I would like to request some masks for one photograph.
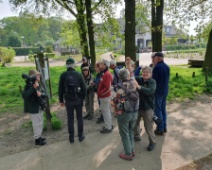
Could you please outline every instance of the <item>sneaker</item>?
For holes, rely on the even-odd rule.
[[[79,136],[79,142],[82,142],[85,138],[85,136],[83,134],[80,138]]]
[[[133,151],[132,153],[132,157],[135,157],[135,152]],[[124,152],[122,152],[119,154],[124,154]]]
[[[128,156],[123,153],[120,153],[119,156],[121,159],[130,160],[130,162],[133,158],[133,156]]]
[[[98,118],[96,122],[98,124],[104,123],[104,119],[102,118]]]
[[[163,133],[163,131],[156,130],[154,131],[155,135],[158,135],[163,136],[164,131]]]
[[[139,141],[141,141],[141,139],[140,135],[136,135],[135,137],[134,135],[134,140]]]
[[[93,119],[93,116],[90,116],[86,119],[91,120]]]
[[[151,151],[155,148],[156,144],[157,143],[150,143],[148,147],[147,148],[148,151]]]
[[[103,126],[102,130],[99,132],[103,134],[112,132],[113,128],[113,125],[111,129],[108,129],[104,127]]]
[[[84,119],[88,119],[88,118],[90,115],[91,114],[87,114],[82,118]]]
[[[41,141],[41,137],[37,139],[35,139],[35,145],[39,145],[42,146],[46,144],[46,142],[42,140]]]

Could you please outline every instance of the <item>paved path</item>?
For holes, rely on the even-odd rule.
[[[139,65],[149,65],[151,62],[151,53],[140,53],[139,56]],[[165,62],[169,65],[177,65],[188,64],[188,59],[177,59],[169,58],[165,58]],[[17,62],[15,63],[10,64],[8,65],[15,66],[35,66],[35,64],[31,62],[32,63],[16,63],[21,61],[26,58],[23,56],[21,57],[16,57],[15,61]],[[50,62],[49,60],[50,66],[65,66],[65,62],[63,61],[54,61],[50,60]],[[111,59],[110,54],[112,53],[110,52],[108,53],[106,53],[101,56],[103,58],[110,61]],[[120,56],[118,61],[124,61],[125,59],[125,57],[124,56]]]
[[[148,144],[147,135],[144,130],[143,133],[141,142],[136,142],[135,147],[136,155],[133,161],[126,161],[119,158],[118,155],[122,150],[122,146],[117,127],[117,125],[112,133],[103,135],[98,132],[87,135],[85,140],[81,143],[76,140],[74,144],[70,144],[68,140],[50,145],[40,147],[1,158],[0,159],[0,170],[96,170],[94,169],[103,170],[120,170],[118,169],[127,170],[173,170],[184,165],[189,163],[194,160],[212,153],[212,102],[203,104],[199,103],[193,107],[188,108],[185,110],[179,110],[168,115],[168,133],[162,137],[160,136],[156,138],[157,142],[156,149],[150,153],[146,149]]]

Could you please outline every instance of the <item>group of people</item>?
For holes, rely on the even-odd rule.
[[[152,55],[152,63],[153,67],[147,66],[141,66],[135,69],[135,63],[130,57],[126,57],[125,67],[118,66],[115,60],[108,61],[103,59],[95,64],[94,69],[88,59],[89,58],[83,57],[81,68],[81,73],[75,70],[75,62],[73,58],[69,58],[66,62],[67,70],[61,74],[58,89],[60,105],[66,107],[68,122],[69,143],[74,143],[75,130],[74,129],[74,110],[76,111],[78,134],[78,139],[81,143],[85,139],[83,125],[83,119],[90,120],[94,119],[94,98],[96,92],[97,94],[100,115],[96,123],[105,123],[105,125],[100,131],[100,133],[104,134],[113,132],[112,114],[112,107],[117,119],[118,127],[121,138],[123,144],[124,152],[120,153],[119,157],[126,160],[132,160],[135,155],[134,146],[134,140],[141,140],[140,132],[141,133],[140,123],[142,117],[144,124],[144,126],[149,138],[149,144],[147,148],[148,151],[152,151],[156,145],[155,135],[163,135],[167,130],[166,98],[168,94],[168,89],[170,69],[164,61],[164,56],[162,52],[157,52]],[[42,131],[37,129],[42,126],[31,115],[36,145],[43,145],[46,143],[44,138],[41,137]],[[29,87],[25,87],[23,94],[25,105],[31,106],[26,104],[29,100],[30,93],[40,95],[36,85]],[[24,112],[32,113],[29,115],[40,114],[39,108],[32,110],[29,106]],[[153,130],[153,118],[155,115],[158,119],[156,130]],[[39,76],[40,72],[34,72],[31,76]],[[84,116],[82,111],[85,104],[86,113]],[[109,69],[114,70],[112,75]],[[142,69],[142,75],[139,74]],[[42,121],[40,117],[39,115],[39,120]]]

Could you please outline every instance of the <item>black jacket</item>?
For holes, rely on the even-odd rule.
[[[59,96],[59,101],[60,103],[64,103],[65,86],[65,80],[66,80],[69,75],[70,77],[70,75],[74,77],[77,81],[75,81],[79,84],[77,86],[81,88],[81,94],[80,98],[83,99],[85,99],[86,93],[86,85],[84,80],[81,74],[73,69],[74,68],[68,68],[67,71],[62,73],[60,77],[59,84],[59,90],[58,88]]]

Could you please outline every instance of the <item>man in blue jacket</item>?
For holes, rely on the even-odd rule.
[[[164,54],[161,52],[157,52],[152,56],[152,60],[154,65],[153,74],[153,78],[154,78],[156,82],[155,101],[155,115],[160,118],[161,122],[158,124],[156,129],[155,132],[156,135],[163,135],[164,132],[167,132],[167,121],[166,102],[166,98],[168,94],[168,90],[170,73],[170,69],[168,65],[164,62]]]

